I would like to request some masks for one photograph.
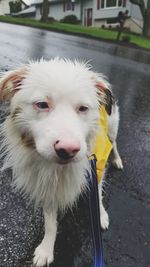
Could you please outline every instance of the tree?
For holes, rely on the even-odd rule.
[[[42,11],[41,21],[43,22],[47,22],[48,21],[49,7],[49,1],[47,0],[43,0]]]
[[[17,0],[18,1],[13,2],[15,1],[10,1],[9,3],[10,9],[10,13],[16,13],[20,11],[21,11],[21,1]]]
[[[147,0],[147,4],[146,5],[146,1],[142,0],[130,0],[131,3],[136,5],[139,6],[143,19],[143,35],[147,37],[150,37],[150,0]]]

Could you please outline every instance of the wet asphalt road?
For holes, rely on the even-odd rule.
[[[124,165],[124,169],[122,172],[114,170],[110,165],[108,172],[105,190],[105,205],[108,210],[110,218],[110,226],[109,230],[103,233],[105,265],[107,267],[150,267],[150,87],[150,54],[149,52],[131,48],[126,48],[93,40],[68,35],[58,34],[30,28],[0,23],[0,71],[11,69],[18,65],[32,59],[37,59],[42,57],[47,59],[56,56],[90,60],[96,71],[101,72],[108,76],[119,102],[121,117],[118,141],[119,149],[123,159]],[[11,170],[0,175],[0,267],[10,266],[11,267],[29,267],[34,249],[42,238],[43,232],[43,221],[40,210],[34,211],[33,207],[28,207],[26,200],[18,193],[14,193],[10,185],[11,179]],[[90,231],[88,227],[88,215],[86,214],[85,203],[81,200],[80,208],[72,213],[68,212],[64,218],[60,216],[59,232],[56,244],[55,254],[56,262],[51,266],[58,267],[92,267],[92,248],[90,236]],[[5,106],[0,106],[0,116],[2,122],[5,115]],[[80,234],[80,238],[76,237]]]

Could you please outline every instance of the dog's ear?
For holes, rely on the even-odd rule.
[[[10,100],[17,91],[21,89],[20,88],[22,84],[23,79],[27,76],[26,75],[27,72],[25,67],[17,70],[7,72],[2,78],[0,81],[0,99],[1,101],[5,101]]]
[[[113,101],[113,97],[111,89],[106,85],[108,84],[106,84],[101,81],[97,81],[95,85],[97,89],[97,93],[99,98],[100,104],[104,105],[107,113],[109,114],[107,115],[111,115]]]

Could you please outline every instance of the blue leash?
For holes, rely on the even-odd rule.
[[[98,196],[98,186],[96,170],[96,160],[95,158],[91,160],[90,159],[92,173],[92,177],[91,178],[89,173],[87,178],[89,182],[90,193],[89,194],[89,207],[91,223],[92,232],[93,238],[94,256],[94,266],[92,267],[104,267],[103,256],[103,251],[101,234],[100,219],[99,199]]]

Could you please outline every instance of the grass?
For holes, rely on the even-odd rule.
[[[0,21],[5,22],[7,22],[21,25],[30,26],[38,28],[47,29],[45,30],[55,31],[73,34],[76,34],[84,36],[93,37],[98,39],[102,39],[111,41],[116,41],[117,31],[113,31],[94,27],[84,27],[80,25],[76,25],[61,23],[57,22],[49,23],[45,23],[31,19],[23,18],[18,18],[7,16],[0,16]],[[130,42],[135,44],[142,48],[149,49],[150,49],[150,39],[148,38],[142,37],[142,36],[129,33],[123,33],[122,36],[127,34],[131,38]]]

